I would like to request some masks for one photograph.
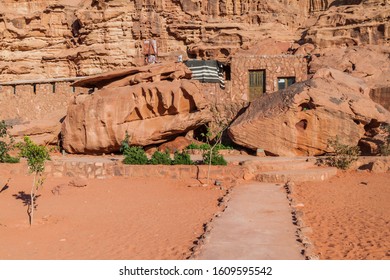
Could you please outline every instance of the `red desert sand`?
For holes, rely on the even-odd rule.
[[[203,232],[203,224],[209,222],[218,211],[222,210],[218,206],[218,198],[225,194],[220,188],[191,186],[198,182],[189,180],[184,181],[123,178],[100,180],[88,180],[87,187],[73,187],[67,185],[71,178],[54,179],[50,178],[46,180],[37,200],[38,205],[33,226],[30,228],[28,224],[27,207],[23,205],[23,201],[14,197],[22,192],[29,194],[33,176],[24,176],[11,179],[8,189],[0,193],[0,259],[186,259],[190,254],[193,243]],[[4,174],[0,174],[0,190],[7,179]]]
[[[307,234],[314,246],[315,252],[321,259],[372,259],[383,260],[390,259],[390,173],[371,174],[367,172],[353,172],[349,173],[342,173],[326,182],[317,183],[303,183],[294,187],[294,198],[304,206],[300,209],[304,212],[303,219],[305,225],[311,227],[312,232]]]

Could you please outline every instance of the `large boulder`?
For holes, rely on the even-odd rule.
[[[364,81],[334,69],[319,69],[312,79],[289,87],[285,90],[271,94],[253,101],[244,113],[238,117],[230,127],[228,132],[233,141],[238,144],[253,149],[261,148],[270,154],[284,156],[319,155],[329,151],[328,140],[338,137],[341,143],[351,145],[358,145],[360,139],[375,136],[375,132],[381,123],[390,122],[390,112],[371,100],[369,96],[369,90]]]
[[[210,121],[210,113],[206,100],[200,92],[198,81],[184,79],[186,70],[175,68],[167,72],[167,68],[157,65],[144,68],[139,71],[129,71],[124,78],[123,74],[111,76],[103,75],[99,78],[89,79],[85,82],[90,86],[93,81],[104,87],[92,94],[77,96],[69,107],[67,116],[62,126],[63,148],[70,153],[98,153],[118,151],[127,131],[129,135],[131,144],[143,146],[161,143],[174,138]]]
[[[65,113],[64,110],[57,110],[50,114],[44,118],[37,120],[33,120],[27,121],[23,123],[19,123],[13,124],[9,132],[16,142],[22,142],[24,137],[27,136],[35,143],[41,145],[57,145],[59,141],[59,134],[60,136],[62,122],[65,117]]]

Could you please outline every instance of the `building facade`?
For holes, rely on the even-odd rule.
[[[238,55],[232,58],[230,67],[231,75],[231,90],[243,100],[250,101],[264,94],[271,93],[278,90],[283,89],[296,82],[300,82],[307,79],[307,61],[304,56],[296,55]]]

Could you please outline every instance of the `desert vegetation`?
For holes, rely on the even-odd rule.
[[[192,143],[185,149],[181,151],[175,151],[172,158],[169,150],[161,151],[155,151],[149,160],[143,147],[135,146],[131,146],[131,138],[127,132],[125,138],[122,142],[120,150],[125,157],[122,163],[128,164],[141,165],[145,165],[149,164],[154,165],[190,165],[194,164],[188,152],[189,149],[198,149],[202,150],[202,163],[206,165],[227,165],[227,162],[222,155],[218,154],[218,150],[228,148],[221,143],[221,136],[217,135],[215,144],[210,144],[209,137],[207,139],[208,143],[198,144]]]
[[[33,181],[30,193],[30,197],[27,201],[28,210],[27,211],[29,217],[29,221],[30,227],[33,223],[34,219],[34,211],[36,207],[35,203],[37,197],[37,193],[43,185],[45,180],[43,173],[45,169],[45,162],[50,159],[48,151],[46,147],[38,145],[31,141],[29,137],[25,137],[23,142],[18,145],[20,149],[20,156],[26,158],[29,169],[29,172],[33,174]]]
[[[330,153],[323,158],[318,159],[318,164],[324,164],[329,166],[339,168],[337,169],[347,170],[353,163],[357,161],[360,154],[360,150],[358,146],[352,146],[341,143],[338,137],[328,140],[328,147],[334,151]]]
[[[8,127],[5,122],[6,121],[0,121],[0,162],[5,163],[15,163],[19,162],[19,158],[10,156],[9,152],[14,148],[14,142],[13,138],[9,136],[8,131]]]

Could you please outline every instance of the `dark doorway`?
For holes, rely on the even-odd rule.
[[[250,70],[249,73],[249,99],[250,101],[258,97],[259,97],[265,93],[265,70]]]

